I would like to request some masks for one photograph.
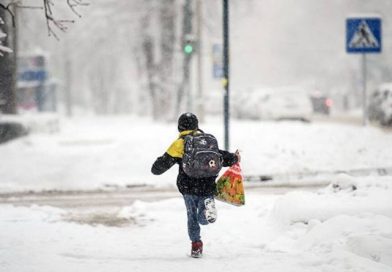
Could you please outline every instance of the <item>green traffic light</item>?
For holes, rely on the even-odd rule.
[[[193,46],[190,44],[186,44],[184,47],[184,52],[187,54],[191,54],[193,51]]]

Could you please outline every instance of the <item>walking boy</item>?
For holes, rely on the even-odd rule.
[[[216,140],[212,135],[204,133],[198,126],[198,119],[193,113],[183,113],[178,120],[178,130],[180,133],[179,138],[175,140],[163,155],[157,158],[153,165],[151,170],[153,174],[159,175],[165,172],[178,162],[179,166],[179,171],[177,179],[177,186],[184,199],[187,211],[187,217],[188,233],[189,237],[192,242],[191,257],[202,257],[203,245],[200,234],[200,225],[205,225],[215,222],[217,216],[214,199],[215,189],[216,191],[215,180],[222,166],[227,167],[237,163],[240,159],[239,152],[233,153],[218,149]],[[193,149],[199,150],[199,155],[193,155]],[[203,145],[211,149],[204,151]],[[206,159],[206,166],[202,165]]]

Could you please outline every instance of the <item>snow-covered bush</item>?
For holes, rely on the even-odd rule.
[[[3,56],[5,52],[6,53],[10,53],[13,51],[8,47],[3,45],[2,39],[3,39],[7,36],[6,32],[5,34],[1,28],[0,29],[0,56]],[[0,26],[3,25],[4,25],[4,21],[0,16]]]

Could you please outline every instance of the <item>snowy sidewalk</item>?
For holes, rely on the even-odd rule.
[[[213,271],[350,271],[392,271],[392,223],[391,180],[363,180],[355,192],[350,189],[351,184],[356,181],[342,179],[335,187],[331,186],[315,193],[298,191],[279,196],[248,192],[245,207],[234,207],[218,202],[218,223],[202,228],[202,236],[205,243],[205,256],[201,259],[193,259],[187,256],[191,247],[186,232],[186,216],[183,200],[179,197],[153,202],[136,201],[131,205],[118,208],[118,217],[126,219],[132,223],[122,227],[91,226],[67,221],[67,211],[50,207],[15,207],[8,205],[0,205],[0,271],[26,272],[65,271]]]

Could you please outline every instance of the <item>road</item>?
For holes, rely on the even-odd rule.
[[[181,196],[176,188],[135,187],[137,188],[130,188],[110,190],[74,191],[54,191],[32,192],[26,192],[4,193],[0,194],[0,205],[29,206],[35,205],[42,206],[49,206],[59,208],[65,210],[64,220],[81,224],[98,225],[104,225],[114,227],[119,227],[126,226],[133,223],[131,219],[122,218],[118,216],[119,212],[125,207],[129,206],[134,202],[138,200],[143,201],[157,201],[172,198],[180,198]],[[298,187],[278,186],[267,186],[255,183],[246,186],[245,190],[247,195],[256,194],[283,194],[293,190],[298,190]],[[320,188],[320,184],[315,186],[301,187],[300,190],[315,190]]]
[[[128,205],[132,203],[136,200],[149,201],[157,201],[171,198],[182,197],[176,188],[157,188],[146,186],[120,189],[112,190],[101,190],[79,191],[60,191],[24,192],[0,193],[0,204],[24,205],[44,205],[67,209],[86,209],[96,207],[118,207]],[[322,185],[316,183],[313,185],[304,187],[282,186],[263,186],[253,183],[245,187],[246,192],[250,194],[283,194],[295,190],[314,190],[320,188]]]

